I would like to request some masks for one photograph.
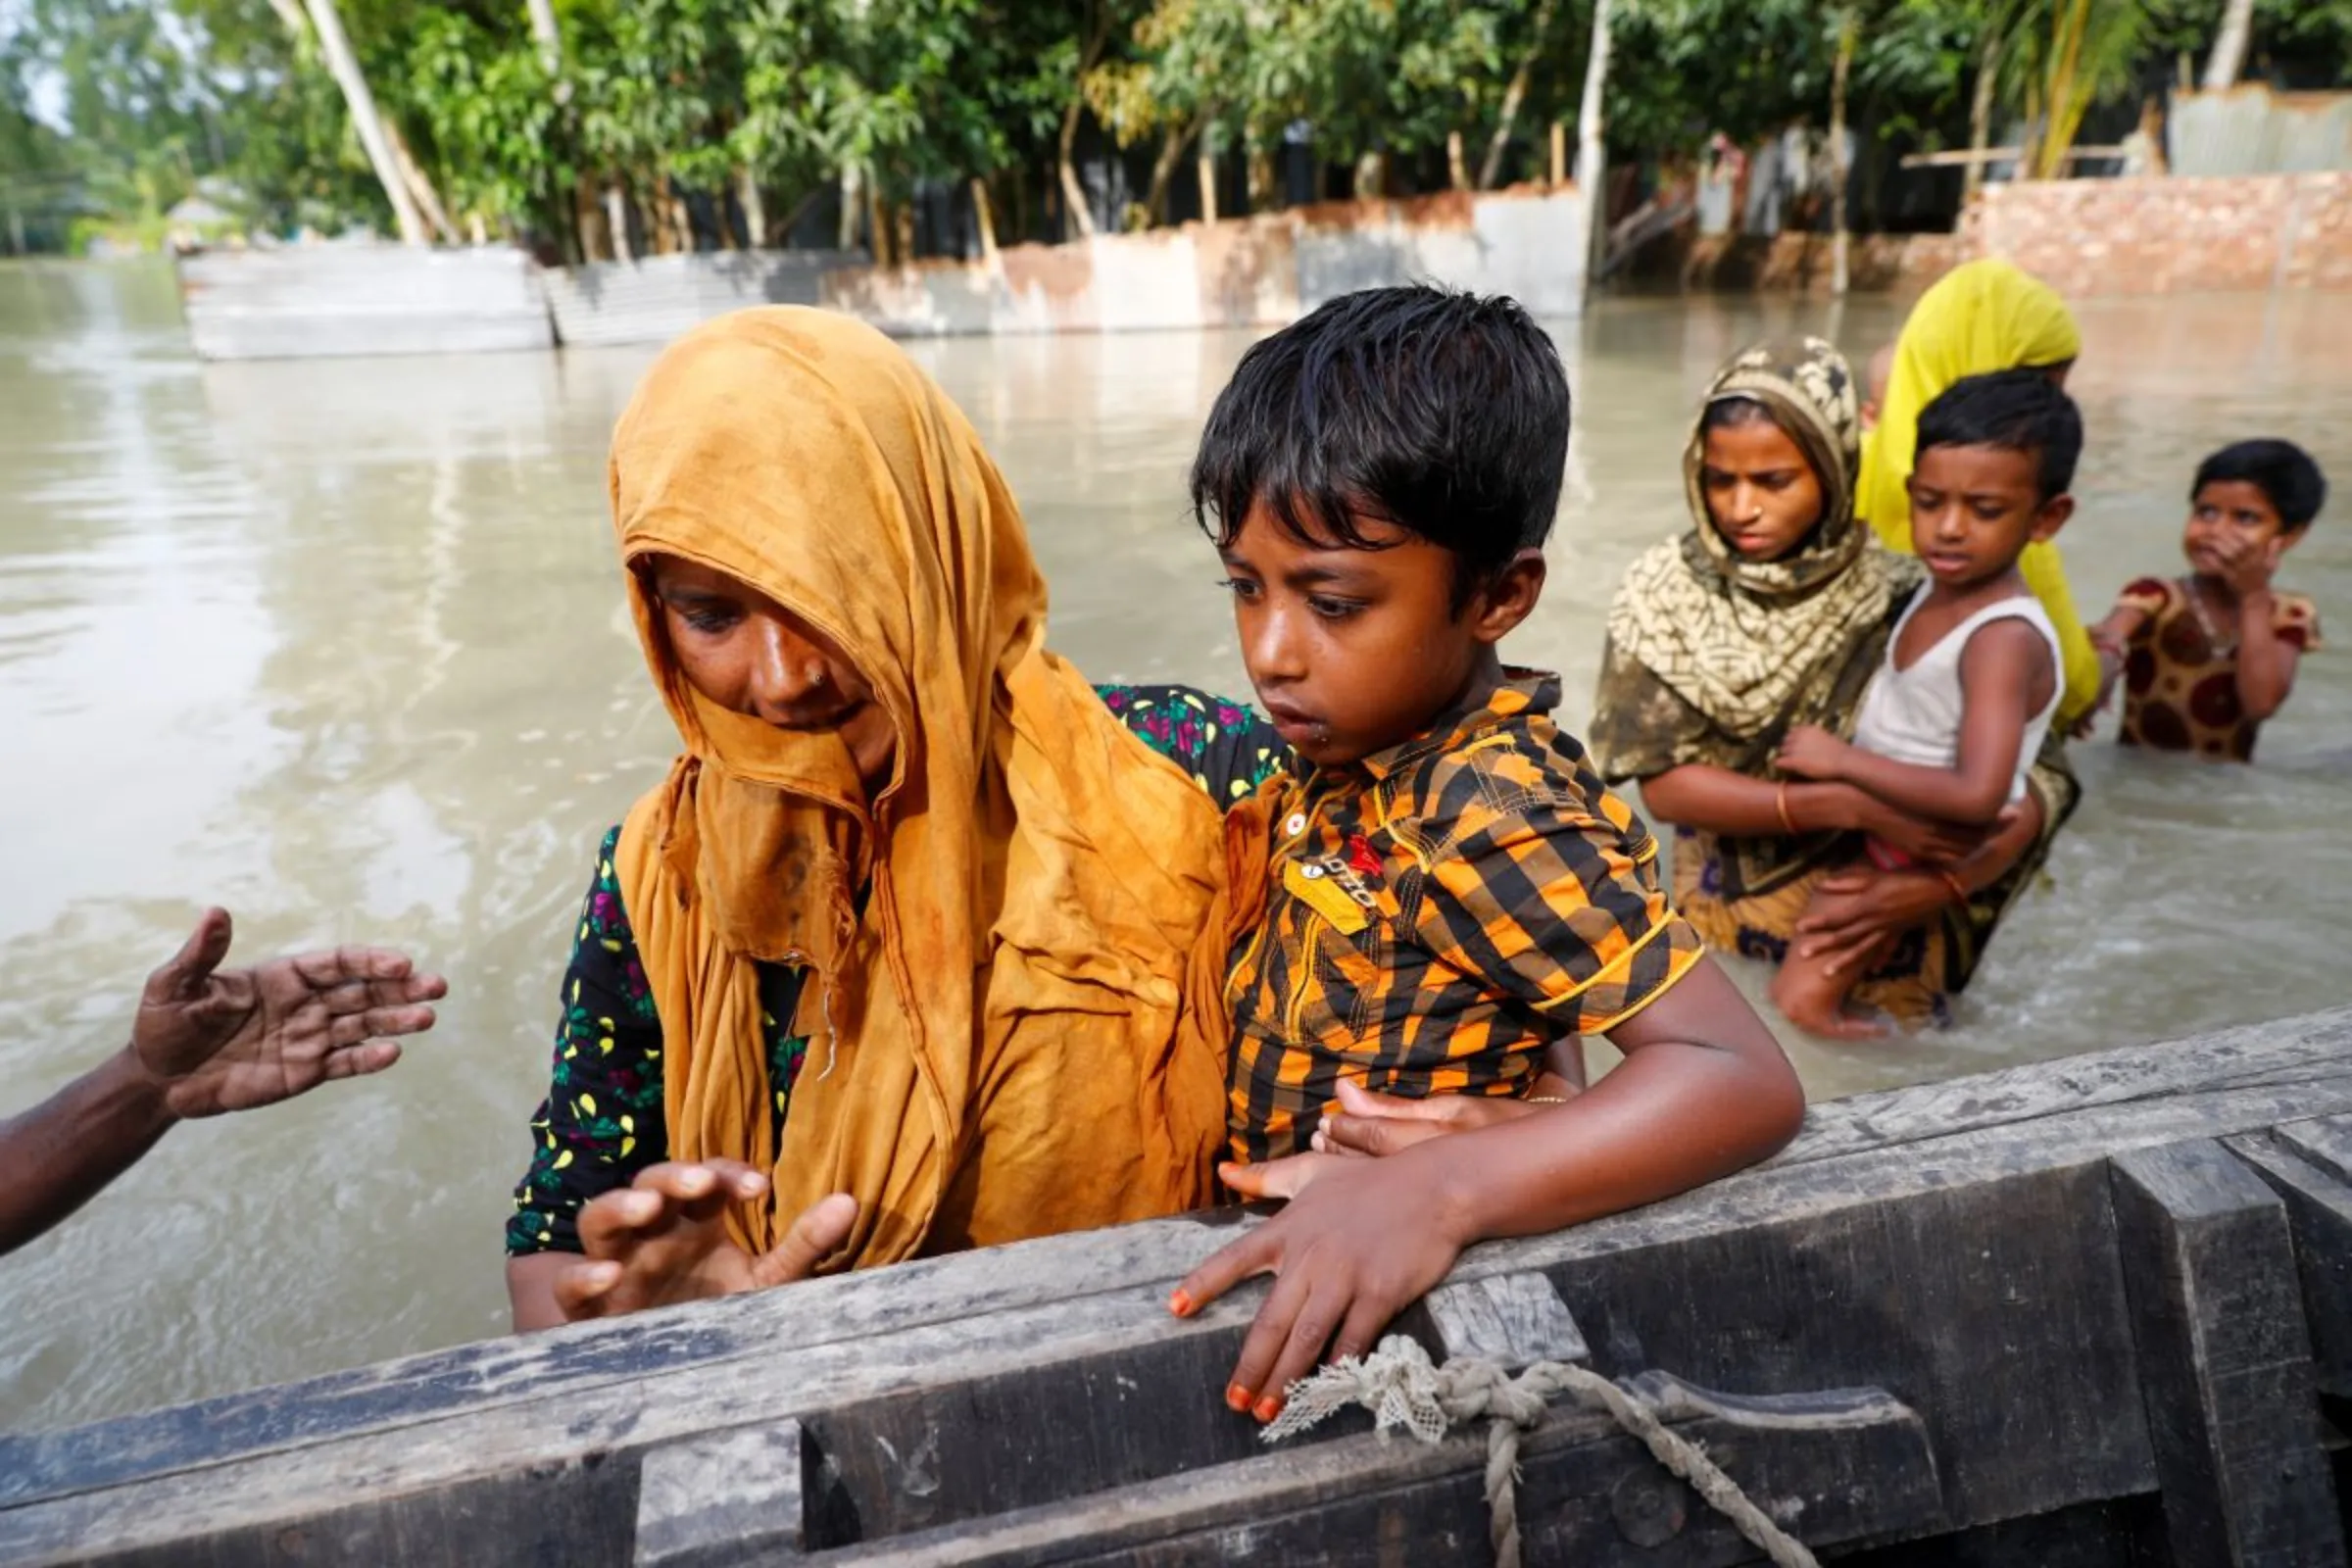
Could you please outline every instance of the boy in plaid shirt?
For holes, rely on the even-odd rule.
[[[1474,1240],[1553,1229],[1682,1191],[1768,1155],[1795,1133],[1803,1096],[1774,1038],[1663,898],[1653,838],[1551,719],[1557,676],[1503,666],[1495,648],[1537,606],[1566,456],[1570,397],[1556,350],[1515,302],[1407,286],[1338,299],[1250,350],[1212,412],[1191,478],[1196,513],[1221,551],[1247,666],[1264,711],[1300,761],[1235,813],[1230,1118],[1236,1161],[1222,1171],[1236,1192],[1292,1203],[1187,1277],[1171,1304],[1186,1314],[1252,1273],[1277,1273],[1226,1397],[1270,1420],[1286,1387],[1323,1353],[1357,1354]],[[1389,1236],[1378,1277],[1316,1262],[1320,1238],[1369,1222]],[[1580,1093],[1582,1037],[1602,1033],[1627,1056],[1597,1087]]]

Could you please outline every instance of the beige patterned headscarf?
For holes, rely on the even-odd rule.
[[[1919,579],[1918,567],[1884,551],[1853,514],[1860,418],[1851,369],[1831,343],[1808,337],[1797,344],[1753,346],[1730,360],[1709,388],[1685,457],[1686,492],[1695,527],[1643,553],[1629,568],[1613,603],[1590,745],[1602,772],[1611,779],[1646,777],[1693,761],[1758,773],[1789,726],[1808,722],[1842,728],[1883,639],[1891,610]],[[1821,481],[1824,514],[1799,550],[1769,564],[1740,559],[1711,523],[1702,483],[1705,410],[1734,399],[1758,402],[1800,448]]]

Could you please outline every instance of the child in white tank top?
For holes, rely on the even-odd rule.
[[[2054,627],[2016,568],[2026,544],[2054,536],[2072,514],[2071,480],[2082,438],[2079,413],[2047,373],[2027,368],[1964,379],[1931,404],[1920,416],[1915,467],[1909,480],[1913,546],[1929,568],[1930,580],[1907,605],[1889,636],[1886,658],[1863,697],[1851,743],[1810,725],[1793,729],[1784,741],[1778,763],[1790,776],[1849,783],[1911,814],[1988,829],[2019,797],[2063,695],[2063,660]],[[1810,1032],[1854,1039],[1884,1032],[1878,1024],[1844,1015],[1845,996],[1883,955],[1878,949],[1840,966],[1792,947],[1775,979],[1773,998],[1791,1022]],[[1871,840],[1864,847],[1882,875],[1921,869],[1892,847]],[[1929,866],[1963,903],[1971,891],[1954,867]]]

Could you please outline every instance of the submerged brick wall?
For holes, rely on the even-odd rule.
[[[2352,172],[2219,177],[2161,176],[2009,183],[1986,186],[1983,200],[1964,217],[1959,235],[1959,256],[2004,255],[2073,298],[2273,288],[2352,290]]]

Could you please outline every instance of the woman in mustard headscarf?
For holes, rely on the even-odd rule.
[[[814,311],[761,308],[703,325],[658,360],[616,426],[611,462],[612,504],[629,601],[649,666],[685,749],[603,845],[565,981],[553,1078],[508,1237],[515,1324],[527,1328],[934,1252],[1179,1211],[1208,1203],[1224,1113],[1221,1042],[1184,1011],[1186,959],[1224,884],[1220,803],[1248,792],[1285,754],[1248,712],[1173,689],[1098,693],[1044,647],[1045,597],[1014,500],[962,416],[902,351],[868,326]]]
[[[2055,290],[2002,259],[1988,258],[1960,265],[1921,296],[1897,339],[1879,416],[1862,449],[1857,508],[1886,547],[1904,555],[1912,554],[1908,482],[1913,467],[1918,416],[1943,391],[1968,376],[2020,368],[2046,368],[2061,381],[2081,352],[2081,336],[2073,315]],[[2049,541],[2030,544],[2020,559],[2020,569],[2058,632],[2065,664],[2066,690],[2058,717],[2067,724],[2088,712],[2096,701],[2100,674],[2097,656],[2074,607],[2057,547]]]

